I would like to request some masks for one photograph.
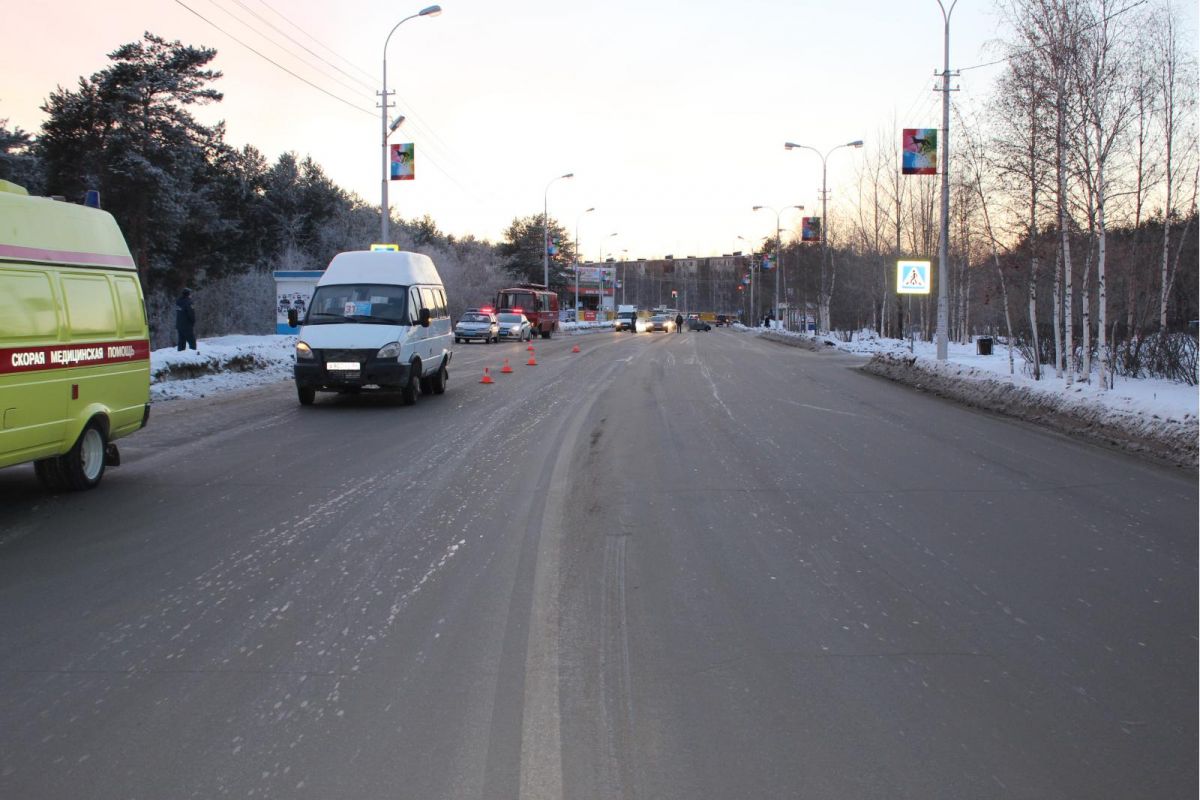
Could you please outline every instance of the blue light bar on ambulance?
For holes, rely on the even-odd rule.
[[[399,246],[395,244],[379,244],[371,244],[370,251],[375,252],[399,252]]]

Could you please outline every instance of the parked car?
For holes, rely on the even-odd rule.
[[[454,328],[455,343],[477,339],[486,344],[499,341],[499,325],[496,314],[480,310],[465,312]]]
[[[503,312],[497,315],[499,330],[498,334],[501,339],[509,340],[528,341],[532,339],[532,326],[523,313]]]
[[[646,328],[647,332],[663,331],[669,333],[675,331],[675,320],[668,315],[662,314],[657,314],[650,317]]]

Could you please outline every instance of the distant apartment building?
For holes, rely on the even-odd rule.
[[[632,304],[644,309],[660,306],[676,307],[691,313],[708,312],[741,315],[746,314],[747,302],[744,296],[749,289],[742,280],[750,272],[751,256],[736,254],[713,257],[697,258],[692,257],[643,260],[593,262],[580,265],[579,300],[582,311],[612,312],[618,304]],[[574,301],[574,285],[561,286],[560,295],[564,299],[563,307],[570,308]]]

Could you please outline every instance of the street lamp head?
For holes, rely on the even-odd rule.
[[[798,210],[805,210],[805,206],[803,205],[793,205],[795,206],[791,206],[791,208]]]
[[[582,213],[588,213],[596,210],[595,207],[592,207],[587,209]]]
[[[563,178],[573,178],[575,174],[571,173],[568,173],[559,177]]]
[[[848,145],[855,148],[862,148],[864,144],[863,140],[856,140],[848,143]]]
[[[752,207],[753,212],[754,211],[760,210],[765,207],[760,205],[756,205]]]
[[[418,16],[436,16],[441,14],[442,10],[441,5],[432,5],[421,10],[418,14]]]
[[[802,145],[790,142],[786,142],[784,146],[786,150],[790,150],[802,147]]]
[[[406,119],[405,115],[398,115],[390,124],[388,130],[389,135],[395,131],[399,127],[403,124]]]

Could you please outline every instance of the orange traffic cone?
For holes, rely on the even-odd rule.
[[[485,384],[493,384],[494,382],[490,375],[487,367],[484,367],[484,373],[480,383]]]
[[[534,347],[531,342],[526,348],[528,352],[534,352]]]
[[[532,351],[526,365],[532,366],[536,366],[537,364],[534,353]]]
[[[500,372],[506,374],[511,373],[514,371],[509,364],[509,360],[505,357],[503,365]]]
[[[577,343],[576,345],[574,345],[571,352],[574,353],[579,353],[581,352],[580,348]]]

